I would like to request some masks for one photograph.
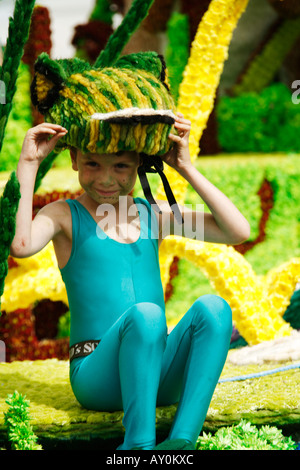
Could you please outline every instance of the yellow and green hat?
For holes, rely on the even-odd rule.
[[[86,153],[112,154],[122,151],[135,151],[149,155],[162,155],[168,151],[171,143],[168,136],[174,123],[175,105],[167,82],[166,67],[162,56],[154,52],[145,52],[124,56],[110,67],[96,68],[78,58],[53,60],[45,53],[41,54],[35,64],[35,73],[31,88],[32,102],[44,116],[46,121],[61,125],[68,130],[68,134],[60,140],[55,149],[59,152],[64,148],[75,147]]]

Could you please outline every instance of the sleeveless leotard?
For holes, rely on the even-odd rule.
[[[211,398],[226,359],[232,328],[231,309],[225,300],[215,295],[204,295],[195,301],[167,337],[164,297],[160,274],[158,254],[158,226],[156,217],[147,201],[136,197],[134,201],[139,211],[141,229],[139,238],[135,243],[124,244],[107,237],[84,206],[76,200],[67,200],[72,213],[72,249],[70,259],[61,272],[67,291],[71,316],[70,344],[91,340],[102,340],[88,356],[75,358],[70,364],[70,383],[75,396],[82,406],[89,409],[104,411],[124,410],[124,416],[122,421],[125,429],[124,441],[117,449],[126,450],[138,447],[147,450],[153,449],[155,442],[156,407],[179,403],[168,439],[181,439],[195,444],[205,419]]]
[[[70,345],[81,341],[101,339],[103,335],[126,310],[133,305],[140,302],[152,302],[165,309],[163,289],[160,274],[158,252],[158,227],[157,220],[150,205],[146,200],[139,198],[134,198],[140,217],[140,235],[136,242],[128,244],[119,242],[110,238],[104,233],[88,211],[79,201],[70,199],[66,201],[70,207],[72,219],[72,248],[70,257],[66,265],[60,271],[66,287],[71,315],[70,338]]]

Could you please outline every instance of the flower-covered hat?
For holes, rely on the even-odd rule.
[[[78,58],[53,60],[45,53],[40,55],[35,65],[35,75],[31,87],[32,102],[45,117],[46,121],[61,125],[69,131],[57,144],[56,152],[68,147],[76,147],[84,153],[116,153],[120,151],[135,151],[149,155],[162,155],[170,149],[169,133],[174,122],[175,106],[167,84],[165,63],[162,57],[153,51],[124,56],[111,67],[97,68]]]

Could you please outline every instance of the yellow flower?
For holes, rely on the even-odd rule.
[[[206,275],[218,294],[228,302],[232,310],[234,323],[241,334],[249,344],[255,344],[264,341],[279,338],[290,334],[292,330],[289,324],[284,321],[282,316],[298,281],[300,269],[300,258],[295,258],[273,270],[264,277],[256,276],[251,266],[244,257],[231,247],[225,245],[208,243],[176,237],[170,237],[164,240],[164,249],[159,256],[163,257],[167,254],[187,259],[199,268]],[[288,284],[282,290],[282,275],[286,280],[286,272],[290,272]],[[165,287],[169,277],[166,276],[162,279]],[[289,270],[289,266],[293,266],[293,270]],[[278,294],[276,287],[280,289]]]
[[[20,308],[28,308],[38,300],[47,299],[54,301],[62,301],[68,306],[66,290],[57,266],[57,262],[52,242],[50,242],[45,248],[35,255],[31,257],[22,259],[15,259],[19,266],[10,269],[6,278],[4,292],[1,301],[2,309],[8,313]]]

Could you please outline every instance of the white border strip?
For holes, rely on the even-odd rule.
[[[170,110],[156,110],[152,108],[146,108],[142,109],[134,107],[132,108],[127,108],[106,113],[96,113],[91,115],[91,119],[102,120],[106,120],[117,117],[125,117],[130,118],[134,116],[168,116],[175,119],[175,114]]]

